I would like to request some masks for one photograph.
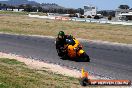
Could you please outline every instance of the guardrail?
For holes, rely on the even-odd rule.
[[[99,19],[85,18],[74,18],[59,16],[46,16],[32,15],[30,14],[27,16],[32,17],[40,18],[49,19],[57,20],[70,21],[74,21],[83,22],[96,23],[109,24],[113,24],[126,25],[132,25],[132,20],[131,22],[127,21],[129,22],[125,21],[110,21],[106,19]]]

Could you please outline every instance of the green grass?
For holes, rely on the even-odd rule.
[[[20,62],[17,61],[13,59],[1,58],[0,59],[0,88],[66,88],[75,87],[79,87],[78,79],[74,78],[61,75],[52,73],[53,72],[44,71],[46,70],[41,70],[29,69],[24,63]]]
[[[22,65],[26,65],[24,63],[17,61],[14,59],[1,58],[0,57],[0,62],[11,65],[19,65],[17,64]]]
[[[49,20],[45,19],[31,18],[27,17],[29,16],[23,15],[10,15],[8,16],[0,16],[1,21],[0,22],[0,32],[11,33],[23,34],[36,35],[54,36],[57,36],[57,33],[61,30],[65,31],[66,34],[71,34],[76,37],[81,38],[83,38],[93,40],[98,40],[114,42],[125,43],[132,44],[132,26],[115,25],[107,24],[90,23],[80,22],[67,21]],[[11,14],[10,12],[9,14]]]

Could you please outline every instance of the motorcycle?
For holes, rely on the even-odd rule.
[[[77,39],[73,38],[75,39],[66,39],[67,43],[65,44],[63,49],[59,48],[56,47],[56,48],[58,55],[59,56],[63,58],[66,57],[66,58],[70,58],[72,60],[81,61],[85,61],[90,62],[90,58],[89,57],[83,49],[82,45],[80,43]],[[57,42],[56,45],[57,47]]]

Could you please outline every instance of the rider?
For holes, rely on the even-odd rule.
[[[58,37],[56,38],[57,48],[64,47],[65,44],[67,44],[67,41],[65,40],[69,39],[73,39],[73,36],[69,35],[65,35],[64,31],[60,31],[58,34]]]
[[[64,31],[60,31],[58,34],[58,37],[56,39],[56,49],[59,49],[60,51],[64,50],[67,51],[65,47],[64,46],[66,43],[67,45],[67,39],[73,39],[73,36],[69,35],[65,35]]]

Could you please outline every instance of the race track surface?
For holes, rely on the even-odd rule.
[[[132,48],[128,47],[122,46],[103,44],[91,42],[82,42],[83,45],[85,50],[87,53],[91,58],[91,62],[78,62],[67,60],[63,60],[58,57],[56,52],[55,47],[54,40],[56,39],[44,37],[35,37],[18,35],[2,34],[0,34],[0,51],[2,52],[11,53],[24,56],[27,57],[29,57],[33,59],[39,59],[39,60],[51,63],[53,63],[65,66],[72,68],[78,69],[80,70],[83,66],[88,72],[89,70],[90,74],[97,75],[103,77],[109,78],[124,79],[128,79],[132,80]]]

